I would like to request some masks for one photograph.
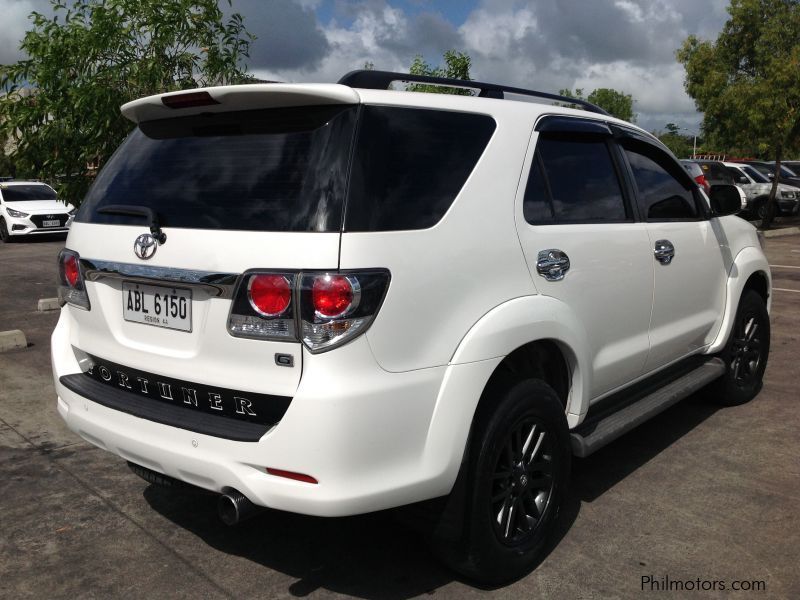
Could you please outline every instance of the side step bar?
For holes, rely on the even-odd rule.
[[[720,358],[711,358],[693,370],[621,409],[597,420],[590,420],[580,425],[571,435],[571,443],[574,456],[586,457],[651,418],[657,415],[693,393],[725,373],[726,365]]]

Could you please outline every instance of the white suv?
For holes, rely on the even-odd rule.
[[[337,84],[265,84],[210,88],[143,98],[121,108],[137,127],[104,168],[79,209],[60,260],[62,313],[51,343],[59,414],[87,441],[127,459],[137,473],[154,482],[179,481],[220,493],[220,515],[231,524],[264,507],[322,516],[352,515],[438,498],[434,546],[449,565],[479,581],[503,582],[529,571],[546,541],[568,484],[571,455],[586,456],[704,385],[724,404],[744,403],[759,392],[769,350],[770,271],[754,227],[734,215],[741,201],[734,186],[718,186],[707,197],[671,154],[653,136],[586,103],[587,111],[503,98],[505,92],[566,101],[547,94],[486,84],[369,71],[349,73]],[[387,90],[397,80],[465,86],[480,91],[480,97]]]

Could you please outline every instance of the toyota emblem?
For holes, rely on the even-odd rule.
[[[143,260],[147,260],[153,257],[157,249],[157,243],[154,237],[150,234],[142,234],[137,237],[134,243],[134,251],[137,257]]]

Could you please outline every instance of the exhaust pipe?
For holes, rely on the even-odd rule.
[[[222,521],[227,525],[232,526],[252,517],[262,511],[262,508],[254,504],[245,496],[240,492],[236,490],[231,490],[230,492],[220,495],[218,502],[218,514]]]

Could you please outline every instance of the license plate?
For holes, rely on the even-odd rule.
[[[150,285],[128,282],[123,282],[122,287],[123,317],[127,321],[188,332],[192,332],[191,299],[191,290],[164,286]]]
[[[60,220],[43,220],[43,227],[59,227],[60,225]]]

